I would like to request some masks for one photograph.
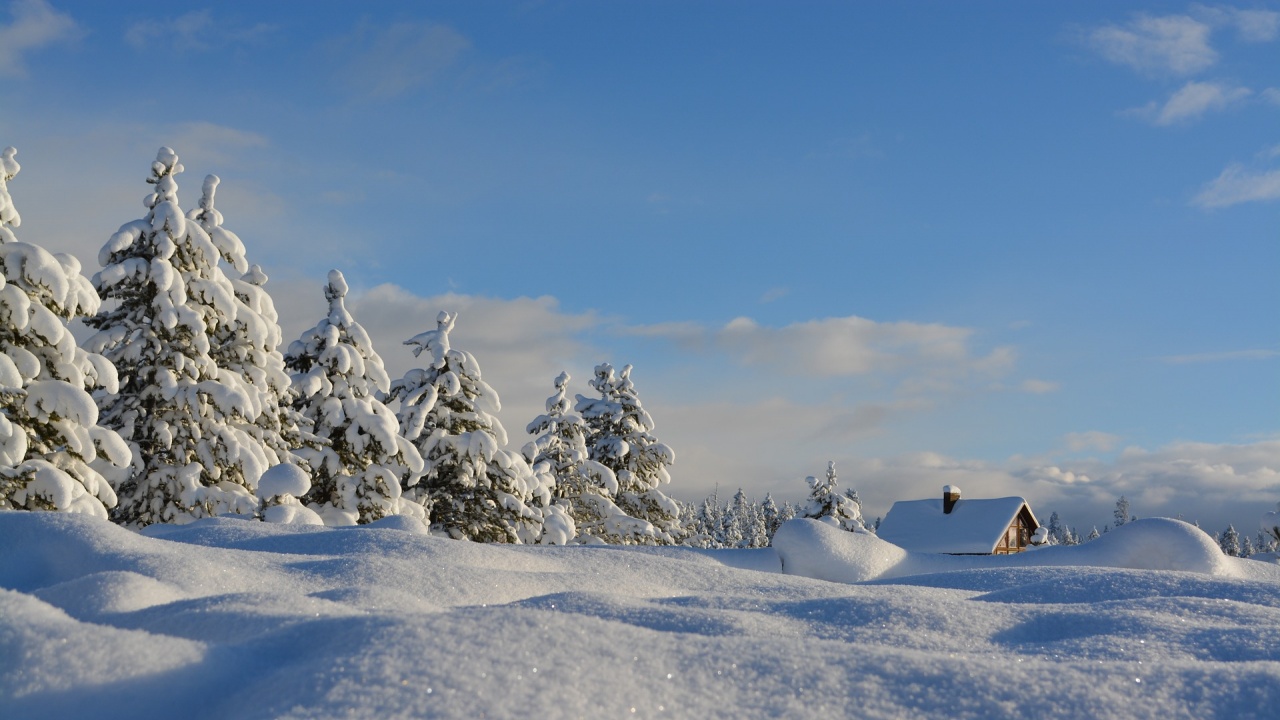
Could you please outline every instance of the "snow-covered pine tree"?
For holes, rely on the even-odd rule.
[[[1252,541],[1248,535],[1242,535],[1240,538],[1240,550],[1239,557],[1248,558],[1254,555],[1257,551]]]
[[[322,444],[308,432],[309,422],[292,407],[294,397],[281,350],[282,336],[274,304],[264,286],[268,278],[259,266],[249,264],[244,244],[238,235],[223,226],[224,217],[214,204],[220,180],[215,174],[205,178],[199,207],[188,212],[188,218],[197,222],[208,235],[223,261],[233,270],[229,279],[238,306],[232,323],[215,326],[212,330],[210,354],[219,367],[231,371],[242,384],[242,389],[253,404],[256,416],[254,422],[241,424],[240,428],[261,445],[270,465],[285,463],[298,465],[310,473],[310,464],[294,450],[306,448],[302,455],[313,455]]]
[[[124,225],[105,244],[98,258],[103,268],[92,281],[103,299],[114,303],[85,321],[98,332],[86,342],[87,349],[104,354],[116,366],[120,381],[118,394],[98,394],[103,424],[117,430],[133,449],[133,464],[117,481],[119,503],[111,515],[116,521],[136,527],[158,522],[185,522],[200,517],[225,513],[254,514],[258,505],[253,489],[269,462],[260,445],[238,427],[255,419],[255,406],[235,374],[218,367],[210,353],[210,336],[235,322],[237,307],[233,289],[218,266],[218,252],[200,224],[188,221],[178,204],[176,175],[183,169],[175,152],[161,147],[147,181],[155,190],[146,198],[147,216]]]
[[[1047,526],[1051,544],[1062,545],[1067,545],[1067,531],[1063,525],[1057,512],[1055,510],[1050,517]]]
[[[748,499],[744,490],[740,488],[730,502],[725,519],[725,537],[727,546],[741,548],[756,548],[768,546],[769,536],[766,528],[764,516],[760,506]]]
[[[1117,528],[1133,519],[1129,513],[1130,505],[1128,500],[1123,495],[1117,500],[1114,512],[1115,521],[1114,526]]]
[[[660,486],[671,481],[666,467],[674,463],[674,452],[651,434],[654,427],[652,417],[644,410],[630,377],[632,366],[628,365],[617,375],[611,365],[604,363],[594,368],[594,377],[589,384],[600,393],[600,398],[587,398],[578,394],[575,410],[581,415],[589,430],[587,444],[590,458],[611,469],[617,478],[619,489],[614,501],[628,516],[649,522],[654,528],[653,542],[657,544],[676,544],[685,534],[678,505],[660,491]]]
[[[98,424],[99,411],[89,392],[99,388],[112,393],[118,388],[115,368],[104,357],[80,349],[65,324],[71,319],[95,314],[101,301],[74,257],[51,254],[39,246],[18,241],[13,230],[22,223],[8,190],[8,183],[21,170],[11,146],[0,153],[0,509],[31,509],[78,512],[108,518],[107,509],[116,505],[116,495],[107,480],[90,464],[106,462],[120,468],[130,465],[131,451],[117,433]]]
[[[776,503],[770,494],[766,493],[761,509],[762,514],[765,526],[765,531],[770,544],[780,522],[780,516],[781,510]]]
[[[587,429],[581,418],[569,412],[570,406],[566,394],[569,375],[563,372],[555,379],[555,393],[546,401],[546,411],[527,426],[527,432],[537,437],[522,449],[529,464],[547,463],[556,480],[552,493],[556,503],[569,508],[581,543],[639,544],[652,537],[655,530],[648,522],[627,516],[612,500],[618,490],[617,480],[612,470],[600,463],[590,459],[586,444]]]
[[[364,328],[358,324],[344,306],[348,287],[341,271],[331,270],[324,293],[329,306],[326,317],[291,344],[285,357],[286,368],[293,373],[294,407],[312,425],[313,433],[327,445],[307,454],[312,471],[311,488],[302,501],[332,525],[367,523],[389,515],[403,514],[425,519],[429,507],[402,497],[402,489],[415,487],[425,467],[417,448],[400,435],[400,427],[395,414],[375,394],[388,389],[390,384],[382,361]]]
[[[1240,557],[1241,548],[1239,535],[1233,525],[1229,525],[1227,529],[1218,537],[1218,543],[1224,554],[1231,557]]]
[[[1086,542],[1094,540],[1100,537],[1100,534],[1096,526],[1094,526],[1091,531],[1086,538]]]
[[[689,546],[710,549],[716,549],[724,547],[723,538],[723,522],[724,510],[718,503],[718,487],[685,517],[689,518],[686,536],[683,543]]]
[[[744,534],[748,521],[742,515],[749,512],[745,500],[745,493],[740,489],[730,501],[724,511],[722,522],[721,535],[723,547],[732,549],[744,547],[746,540]],[[736,501],[742,500],[741,505]]]
[[[862,515],[861,511],[862,507],[861,501],[855,488],[849,487],[844,492],[844,496],[856,506],[858,510],[858,515],[863,529],[873,533],[875,532],[875,528],[869,527]]]
[[[422,485],[416,495],[431,505],[433,529],[448,533],[451,537],[484,542],[535,543],[542,536],[544,511],[551,506],[552,477],[537,474],[523,456],[502,448],[508,442],[505,430],[494,414],[500,410],[499,396],[482,378],[479,364],[470,353],[452,348],[449,336],[456,322],[456,314],[440,312],[435,330],[426,331],[406,341],[417,357],[427,357],[426,367],[411,370],[390,386],[386,402],[398,401],[404,437],[418,448],[426,464]]]
[[[834,461],[829,461],[828,468],[825,477],[821,479],[811,476],[805,479],[812,490],[803,517],[821,520],[850,531],[867,532],[862,517],[860,504],[837,491],[838,480],[834,466]]]

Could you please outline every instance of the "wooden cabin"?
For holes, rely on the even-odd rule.
[[[1031,543],[1032,536],[1040,526],[1026,501],[1020,497],[985,499],[961,499],[959,487],[947,485],[940,499],[917,500],[896,502],[882,521],[877,531],[879,538],[910,551],[959,555],[1002,555],[1024,552]]]

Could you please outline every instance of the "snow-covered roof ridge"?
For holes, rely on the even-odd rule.
[[[990,553],[994,551],[1004,533],[1023,508],[1031,509],[1023,497],[1012,496],[1000,498],[959,499],[949,513],[944,512],[944,500],[939,498],[896,502],[882,521],[876,533],[881,539],[908,550],[916,552],[945,553]]]

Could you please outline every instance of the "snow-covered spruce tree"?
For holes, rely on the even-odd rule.
[[[400,427],[395,415],[376,395],[391,385],[383,363],[364,328],[355,321],[344,305],[348,287],[341,272],[332,269],[324,293],[329,306],[326,317],[291,344],[285,357],[286,368],[293,373],[294,407],[312,427],[313,433],[326,445],[305,453],[312,472],[310,489],[301,500],[331,525],[366,523],[391,515],[402,514],[425,520],[429,508],[411,498],[402,497],[403,489],[415,487],[425,467],[416,447],[400,435]]]
[[[869,532],[874,533],[877,528],[868,525],[862,517],[861,510],[862,506],[860,498],[855,488],[849,487],[844,491],[844,496],[858,508],[858,515],[863,528]]]
[[[1057,511],[1051,513],[1047,526],[1051,544],[1060,545],[1067,545],[1067,539],[1068,531],[1062,523]]]
[[[1227,529],[1218,537],[1218,542],[1219,546],[1225,555],[1233,557],[1239,557],[1241,553],[1241,548],[1239,535],[1233,525],[1229,525]]]
[[[824,521],[850,531],[867,532],[862,517],[860,504],[837,491],[838,480],[834,467],[834,461],[829,461],[828,468],[825,477],[820,479],[812,476],[805,479],[811,490],[803,517]]]
[[[196,223],[188,221],[178,204],[176,176],[183,169],[172,149],[161,148],[147,181],[155,190],[146,198],[147,216],[124,225],[108,241],[98,256],[103,269],[92,280],[103,299],[113,304],[85,321],[98,332],[86,342],[87,349],[104,354],[118,369],[119,393],[97,395],[104,425],[117,430],[133,449],[133,465],[116,480],[119,503],[111,515],[116,521],[136,527],[159,522],[185,522],[200,517],[226,513],[253,514],[259,505],[252,491],[269,462],[260,445],[238,427],[255,419],[255,407],[236,374],[218,367],[210,353],[210,336],[235,322],[237,305],[232,287],[217,265],[218,253],[206,232]]]
[[[205,230],[222,259],[234,271],[229,279],[238,307],[232,322],[212,327],[210,354],[219,367],[229,370],[243,383],[242,388],[252,404],[255,416],[253,423],[242,423],[239,427],[261,445],[270,465],[285,463],[298,465],[309,472],[311,467],[303,456],[313,454],[322,444],[308,432],[309,422],[291,406],[294,400],[290,377],[281,352],[282,336],[274,304],[264,286],[268,278],[259,266],[248,263],[245,247],[238,235],[223,226],[224,218],[215,205],[216,190],[221,180],[214,174],[205,178],[199,207],[188,212],[188,217]],[[293,451],[306,448],[302,455]]]
[[[479,365],[470,353],[451,348],[450,335],[457,315],[442,311],[437,318],[437,328],[420,334],[406,341],[417,357],[427,357],[426,367],[411,370],[393,384],[385,397],[387,402],[400,401],[398,414],[404,437],[419,450],[426,466],[421,487],[414,495],[431,506],[432,527],[455,538],[485,542],[536,543],[542,535],[544,512],[561,513],[563,509],[551,509],[551,486],[555,482],[549,473],[536,473],[523,456],[505,449],[506,431],[494,415],[501,408],[498,394],[482,379]]]
[[[1129,501],[1123,496],[1118,498],[1114,512],[1115,521],[1114,526],[1118,528],[1122,525],[1134,519],[1129,513],[1130,505]]]
[[[676,544],[685,534],[678,505],[658,489],[671,481],[666,467],[674,463],[674,452],[651,434],[655,423],[642,406],[630,377],[632,366],[628,365],[617,375],[612,366],[606,363],[596,366],[590,385],[600,393],[600,398],[588,398],[578,395],[575,410],[581,415],[589,430],[587,444],[590,458],[611,469],[617,478],[619,490],[613,501],[629,516],[649,522],[654,527],[653,544]]]
[[[1251,539],[1248,535],[1242,535],[1240,538],[1240,548],[1239,557],[1248,558],[1254,555],[1257,551]]]
[[[648,522],[627,516],[611,499],[618,493],[618,482],[612,470],[599,462],[590,459],[586,444],[587,428],[580,416],[570,413],[570,405],[566,396],[569,374],[562,372],[555,380],[555,393],[546,401],[546,411],[527,426],[527,432],[537,436],[523,448],[524,457],[532,464],[546,463],[555,479],[552,495],[556,503],[567,508],[575,523],[579,543],[640,544],[654,536],[654,529]]]
[[[79,512],[107,518],[107,509],[116,505],[116,495],[107,480],[91,464],[104,461],[118,468],[128,466],[132,457],[128,447],[116,432],[98,425],[99,412],[90,392],[98,387],[112,393],[118,388],[115,368],[104,358],[79,348],[65,324],[71,319],[91,315],[99,308],[100,299],[74,257],[51,254],[37,245],[19,242],[13,231],[22,222],[6,187],[21,169],[11,146],[0,153],[0,509],[24,509]]]
[[[710,549],[724,548],[723,527],[724,509],[718,503],[718,487],[694,509],[690,509],[687,515],[682,513],[682,517],[688,517],[685,537],[682,543],[689,546]]]
[[[762,507],[747,498],[744,490],[740,488],[732,499],[727,510],[725,523],[727,544],[731,547],[744,548],[756,548],[765,547],[770,543]]]

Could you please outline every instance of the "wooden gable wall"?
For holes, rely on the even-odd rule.
[[[993,552],[996,555],[1004,555],[1024,552],[1028,547],[1032,535],[1038,526],[1028,507],[1024,504],[1015,518],[1010,524]]]

